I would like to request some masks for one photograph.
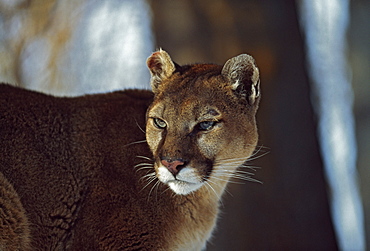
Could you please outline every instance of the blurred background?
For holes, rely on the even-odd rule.
[[[268,150],[268,154],[251,162],[260,168],[255,176],[264,184],[248,183],[244,185],[231,185],[228,189],[230,193],[224,196],[223,213],[213,240],[207,250],[334,250],[339,248],[330,214],[330,191],[324,175],[324,167],[318,139],[317,116],[314,112],[311,98],[312,88],[307,67],[307,56],[304,37],[300,24],[300,1],[286,0],[230,0],[177,1],[165,0],[150,1],[153,13],[153,23],[156,45],[165,49],[177,63],[212,62],[222,64],[229,58],[244,52],[254,56],[261,71],[262,97],[258,118],[260,137],[260,145],[268,148],[263,148],[261,154]],[[355,118],[358,153],[357,167],[365,214],[367,237],[370,232],[370,158],[369,154],[370,142],[370,2],[365,0],[350,1],[349,11],[350,17],[347,36],[348,40],[347,54],[355,98],[353,110]],[[328,16],[332,10],[328,8],[323,11]],[[361,249],[361,246],[353,246],[351,250]],[[370,249],[369,237],[366,245]]]
[[[366,250],[361,243],[351,249],[339,243],[332,219],[331,197],[334,193],[325,175],[324,159],[320,147],[318,122],[321,118],[314,108],[318,100],[313,97],[313,81],[309,71],[310,63],[305,40],[306,34],[301,22],[303,1],[285,0],[223,0],[181,1],[161,0],[135,1],[96,1],[92,0],[66,1],[64,5],[54,1],[12,1],[0,0],[0,80],[57,95],[77,95],[133,87],[148,88],[149,76],[146,71],[145,60],[155,48],[164,48],[178,64],[209,62],[223,64],[230,58],[242,53],[251,54],[256,60],[261,73],[262,97],[258,118],[262,157],[252,161],[252,165],[258,167],[255,177],[264,183],[247,183],[243,185],[230,185],[221,206],[222,212],[215,235],[206,250]],[[354,97],[353,110],[356,147],[350,147],[349,152],[355,159],[358,179],[354,170],[352,178],[357,180],[362,202],[360,213],[364,212],[363,225],[358,226],[364,237],[370,234],[370,100],[370,0],[353,0],[346,8],[349,18],[345,36],[348,46],[343,53],[348,60],[348,74]],[[36,19],[42,16],[26,14],[31,8],[33,12],[47,13],[47,22],[34,22],[31,30],[28,18]],[[56,42],[58,49],[48,49],[46,56],[40,48],[52,48]],[[351,98],[343,100],[343,104],[352,107]],[[46,70],[51,72],[46,79],[40,76]],[[321,10],[330,17],[331,8]],[[370,236],[366,240],[366,247],[370,251]],[[44,63],[37,68],[33,66],[40,60]],[[64,30],[70,30],[68,37]],[[49,86],[57,82],[58,86]],[[68,21],[66,26],[60,25]]]

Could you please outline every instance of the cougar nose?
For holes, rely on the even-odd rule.
[[[181,159],[172,160],[170,159],[162,159],[161,162],[175,177],[181,169],[185,166],[185,161]]]

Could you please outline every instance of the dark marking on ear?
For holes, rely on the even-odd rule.
[[[154,93],[156,92],[159,85],[162,81],[170,77],[176,69],[175,63],[173,62],[168,53],[160,49],[160,50],[153,53],[147,60],[147,65],[150,71],[151,75],[151,86]]]
[[[259,71],[253,57],[249,55],[245,54],[240,55],[235,57],[228,60],[225,64],[222,70],[222,75],[228,79],[231,86],[237,95],[241,96],[246,98],[249,104],[253,105],[260,96],[260,86]]]

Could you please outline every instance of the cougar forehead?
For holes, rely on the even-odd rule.
[[[238,104],[238,100],[233,94],[232,87],[228,85],[224,77],[220,75],[221,67],[216,65],[202,66],[195,65],[191,67],[188,67],[186,73],[175,72],[170,78],[166,80],[169,84],[164,83],[157,89],[159,90],[152,105],[149,110],[149,117],[153,114],[161,114],[165,116],[172,117],[171,119],[180,119],[181,116],[190,119],[197,120],[204,117],[210,117],[220,115],[220,112],[227,113],[234,109]]]
[[[217,100],[217,94],[215,90],[207,90],[207,88],[198,91],[190,85],[171,92],[169,91],[165,94],[155,99],[152,105],[148,111],[148,117],[158,116],[162,119],[172,121],[168,126],[171,127],[177,127],[181,124],[188,123],[192,124],[201,120],[214,119],[218,119],[223,114],[227,113],[227,101],[225,98]],[[182,131],[187,128],[181,128]]]

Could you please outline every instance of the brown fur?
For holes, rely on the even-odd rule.
[[[232,83],[234,70],[239,70],[240,61],[258,71],[251,59],[245,55],[233,59],[223,66],[209,65],[192,65],[180,67],[173,63],[166,52],[160,51],[153,54],[147,61],[152,74],[154,97],[151,92],[136,90],[71,98],[57,98],[0,84],[0,170],[5,177],[0,176],[1,205],[5,205],[5,214],[0,214],[0,232],[7,238],[0,238],[0,248],[7,247],[9,239],[18,240],[21,246],[37,250],[201,250],[210,237],[217,219],[219,201],[230,175],[223,174],[221,180],[215,179],[215,173],[223,161],[234,170],[250,156],[257,142],[257,135],[254,115],[258,107],[259,93],[257,79],[249,78],[243,79],[244,74],[254,75],[248,70],[242,71],[239,84]],[[152,172],[158,176],[158,168],[164,153],[168,156],[186,158],[195,177],[210,183],[186,194],[177,194],[166,185],[159,182]],[[219,119],[217,126],[206,132],[194,130],[197,120],[193,117],[204,111],[204,106],[217,109],[217,112],[207,110],[206,119]],[[161,130],[153,126],[153,116],[161,117],[166,121],[168,128]],[[16,212],[16,221],[4,221],[4,215]],[[145,128],[148,145],[144,142],[145,136],[141,128]],[[233,158],[242,158],[235,161],[227,162]],[[12,231],[19,226],[22,231]],[[149,117],[145,123],[145,113]]]

